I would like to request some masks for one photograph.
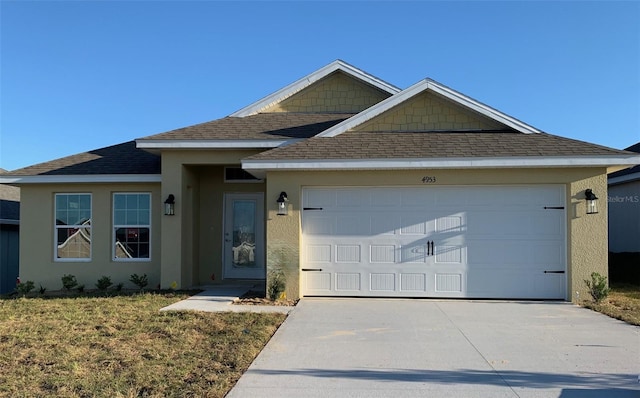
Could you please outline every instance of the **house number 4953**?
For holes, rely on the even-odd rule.
[[[425,183],[435,183],[436,181],[436,177],[434,176],[425,176],[422,178],[422,182]]]

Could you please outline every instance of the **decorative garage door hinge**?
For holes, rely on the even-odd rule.
[[[319,272],[323,270],[320,268],[303,268],[300,270],[305,271],[315,271]]]
[[[545,206],[544,209],[565,209],[565,207],[563,206]]]
[[[323,210],[323,208],[321,207],[304,207],[303,209],[304,211],[309,210]]]
[[[563,274],[566,272],[564,271],[551,271],[545,270],[544,273],[547,274],[545,273],[559,274]]]

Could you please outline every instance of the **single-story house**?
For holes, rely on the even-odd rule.
[[[8,185],[0,184],[0,294],[4,294],[11,293],[15,289],[18,276],[19,262],[19,226],[20,204],[20,189],[16,187]],[[6,170],[0,168],[0,174],[6,173]]]
[[[640,166],[636,166],[631,168],[623,170],[610,174],[608,178],[609,232],[609,250],[614,253],[640,253]],[[627,151],[640,153],[640,142],[625,149]]]
[[[243,280],[266,280],[266,284],[284,276],[287,297],[326,296],[569,299],[587,296],[584,281],[594,271],[607,275],[607,202],[586,199],[607,197],[607,174],[640,163],[640,155],[549,134],[428,78],[402,90],[340,59],[223,118],[20,169],[2,180],[22,187],[21,234],[20,276],[54,289],[63,274],[73,274],[89,287],[103,274],[125,283],[131,274],[147,274],[152,285],[186,287]]]

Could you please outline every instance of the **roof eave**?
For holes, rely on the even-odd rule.
[[[53,184],[76,183],[157,183],[161,182],[161,174],[156,174],[87,174],[83,175],[28,175],[24,176],[16,175],[6,175],[0,176],[0,184],[14,184],[18,185],[25,184]]]
[[[230,117],[245,117],[257,113],[269,105],[277,102],[303,89],[334,72],[341,71],[348,74],[392,95],[401,91],[400,89],[341,60],[337,60],[304,77],[265,97],[231,114]]]
[[[138,139],[136,142],[137,148],[142,149],[253,149],[276,148],[284,145],[288,145],[303,140],[301,139],[280,139],[258,140],[173,140],[143,139]]]
[[[422,158],[408,159],[335,159],[325,160],[321,159],[305,160],[277,160],[271,161],[246,159],[242,161],[242,168],[251,172],[267,171],[304,170],[373,170],[396,169],[438,169],[461,168],[539,168],[562,167],[608,167],[614,165],[631,165],[640,164],[640,157],[585,156],[577,156],[573,157],[512,157],[438,158],[426,159]]]

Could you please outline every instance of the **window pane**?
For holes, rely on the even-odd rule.
[[[61,259],[76,259],[91,258],[91,228],[59,228],[57,231],[57,257]]]
[[[121,195],[117,194],[115,195],[114,196],[114,208],[117,210],[122,210],[126,209],[126,199],[125,195]]]
[[[115,210],[114,213],[114,224],[117,225],[125,225],[126,221],[126,215],[125,211],[121,210]]]
[[[116,230],[115,257],[118,258],[149,258],[149,228],[117,228]]]
[[[56,197],[56,257],[60,259],[91,259],[91,194],[57,194]]]
[[[150,209],[150,195],[146,194],[142,195],[139,195],[139,209],[143,209],[146,210]]]

